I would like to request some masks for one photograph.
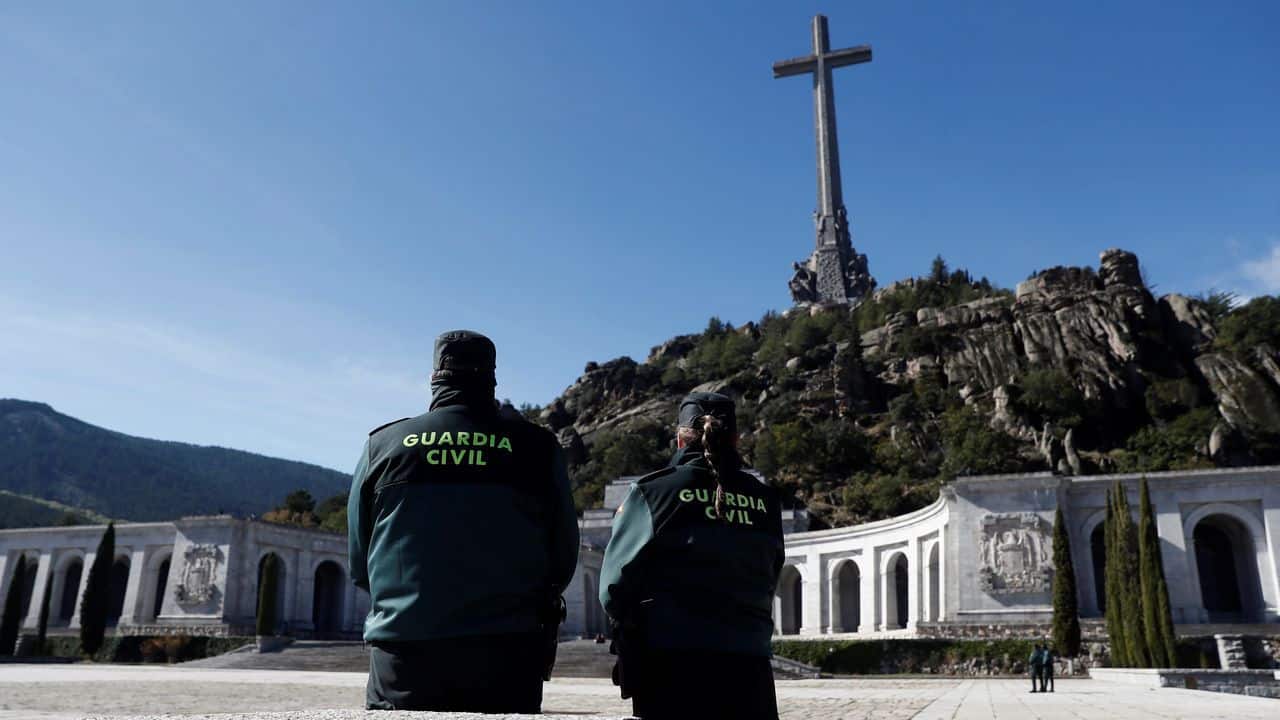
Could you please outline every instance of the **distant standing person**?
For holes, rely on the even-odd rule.
[[[1040,688],[1041,692],[1046,692],[1046,683],[1048,687],[1048,692],[1054,692],[1054,668],[1055,654],[1053,650],[1052,645],[1046,644],[1042,651],[1041,676],[1041,683]]]
[[[774,720],[778,717],[771,663],[773,597],[784,558],[779,502],[774,491],[740,468],[734,403],[727,397],[711,393],[690,393],[679,407],[676,454],[670,465],[635,482],[617,512],[601,569],[600,600],[614,622],[615,678],[624,698],[632,697],[634,714],[645,720],[694,717]]]
[[[1040,692],[1042,653],[1042,649],[1040,644],[1036,642],[1029,657],[1028,663],[1028,667],[1031,679],[1031,693]]]
[[[508,713],[538,713],[541,706],[543,676],[553,659],[562,593],[575,571],[580,536],[561,448],[551,433],[499,409],[495,401],[496,348],[486,336],[458,330],[437,337],[431,381],[432,399],[428,413],[384,425],[371,431],[354,474],[347,512],[352,582],[371,593],[372,604],[364,626],[364,639],[372,646],[365,705],[370,709]]]

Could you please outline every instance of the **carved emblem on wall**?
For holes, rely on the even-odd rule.
[[[198,605],[216,599],[219,591],[216,585],[217,569],[223,558],[222,552],[218,546],[195,544],[188,546],[184,554],[185,561],[182,576],[174,591],[175,598],[178,603],[185,606]]]
[[[980,581],[982,589],[989,594],[998,595],[1048,592],[1051,586],[1053,571],[1050,553],[1050,526],[1036,513],[1002,513],[983,516],[980,543],[981,552]]]

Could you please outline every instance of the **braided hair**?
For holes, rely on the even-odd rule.
[[[734,443],[734,437],[728,430],[724,422],[709,414],[701,417],[702,429],[700,442],[703,455],[710,466],[712,474],[716,481],[714,508],[716,518],[722,518],[725,499],[723,480],[724,474],[737,469],[739,460]]]

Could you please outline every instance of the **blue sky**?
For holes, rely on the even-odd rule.
[[[712,314],[739,323],[787,306],[790,263],[809,253],[814,195],[811,90],[803,78],[771,79],[771,62],[807,53],[809,16],[827,13],[835,47],[871,43],[874,62],[837,71],[837,110],[846,197],[856,242],[882,284],[925,271],[934,254],[1009,287],[1040,267],[1096,263],[1099,251],[1115,245],[1138,252],[1158,293],[1230,289],[1245,295],[1280,292],[1280,5],[1275,3],[543,2],[367,3],[4,3],[0,12],[0,395],[45,401],[84,420],[133,434],[246,449],[350,470],[367,429],[424,407],[433,336],[454,326],[483,330],[499,343],[499,393],[518,402],[545,403],[576,379],[586,361],[635,356],[675,334],[700,330]]]

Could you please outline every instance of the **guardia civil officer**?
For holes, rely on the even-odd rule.
[[[543,677],[553,659],[560,595],[574,573],[580,539],[561,448],[552,434],[509,413],[501,413],[494,399],[496,347],[485,335],[455,330],[436,338],[430,412],[372,430],[355,472],[348,507],[351,576],[356,585],[371,592],[371,606],[363,632],[372,652],[366,697],[367,708],[505,713],[539,713]]]
[[[773,490],[741,469],[733,401],[717,393],[692,393],[681,402],[677,432],[678,451],[670,465],[635,482],[617,512],[601,570],[600,600],[613,621],[618,662],[614,674],[624,697],[632,697],[634,713],[644,720],[693,717],[777,720],[778,715],[771,666],[772,602],[784,556],[779,502]]]

